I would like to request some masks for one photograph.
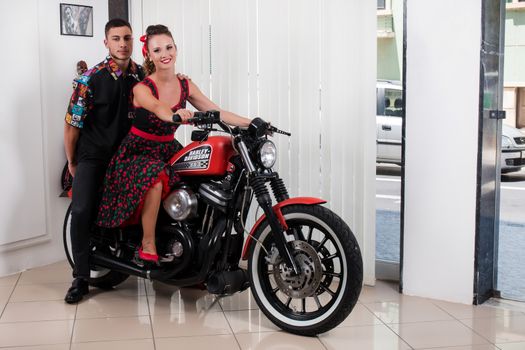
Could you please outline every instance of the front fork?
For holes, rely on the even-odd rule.
[[[280,255],[288,267],[292,268],[293,272],[297,275],[301,272],[299,267],[296,263],[287,245],[285,232],[288,228],[286,226],[286,222],[284,222],[284,218],[278,218],[272,207],[272,203],[271,198],[265,183],[265,179],[256,175],[249,181],[253,189],[258,202],[265,214],[271,228],[274,238],[275,243]]]
[[[250,157],[249,152],[243,140],[239,138],[235,140],[237,147],[249,174],[250,184],[255,194],[257,200],[260,206],[263,210],[269,223],[275,239],[275,243],[280,255],[288,267],[292,268],[293,273],[297,275],[301,272],[299,267],[296,263],[288,248],[284,232],[287,228],[283,218],[281,221],[273,210],[271,198],[265,183],[265,179],[258,174],[254,165]],[[282,180],[277,177],[272,180],[272,187],[277,201],[281,201],[288,198],[288,194]]]

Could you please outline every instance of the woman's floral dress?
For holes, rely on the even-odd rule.
[[[104,182],[104,189],[96,224],[103,227],[115,227],[138,223],[146,193],[152,186],[159,182],[163,182],[163,198],[169,193],[172,186],[180,180],[177,175],[166,162],[183,146],[173,137],[178,125],[163,121],[155,115],[143,108],[135,107],[135,115],[132,129],[125,138],[108,166]],[[181,87],[180,100],[176,106],[172,107],[173,112],[186,106],[186,101],[189,95],[188,80],[179,80]],[[147,78],[139,84],[147,85],[157,99],[159,95],[154,80]]]

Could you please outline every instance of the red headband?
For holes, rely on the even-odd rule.
[[[147,55],[147,35],[144,35],[140,37],[140,40],[143,44],[142,51],[143,57],[146,57]]]

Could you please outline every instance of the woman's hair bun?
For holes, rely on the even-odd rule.
[[[170,31],[169,30],[166,26],[161,24],[156,24],[158,25],[152,25],[148,26],[146,30],[146,34],[147,36],[154,35],[163,34],[167,34],[170,36],[172,36]]]

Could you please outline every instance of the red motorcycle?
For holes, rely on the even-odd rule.
[[[277,133],[291,136],[258,118],[253,120],[248,128],[232,128],[221,122],[217,111],[195,112],[190,122],[199,129],[192,132],[192,143],[173,155],[170,164],[182,179],[164,201],[157,222],[156,243],[161,265],[157,267],[143,264],[136,256],[142,235],[140,226],[132,226],[115,229],[94,228],[91,241],[91,285],[106,288],[121,284],[130,274],[181,287],[202,284],[211,294],[228,295],[250,288],[258,305],[269,319],[282,329],[295,334],[311,336],[326,332],[339,324],[349,315],[356,303],[362,287],[362,258],[357,241],[346,223],[337,215],[320,204],[327,203],[322,199],[307,197],[290,198],[282,179],[272,168],[276,160],[276,146],[267,137]],[[245,226],[251,204],[254,196],[263,212],[249,232]],[[74,265],[70,251],[70,238],[69,234],[71,207],[66,214],[63,233],[65,251],[70,264]],[[222,131],[228,136],[209,136],[210,131]],[[238,267],[241,259],[248,260],[247,270]],[[269,183],[277,204],[272,205],[272,199],[266,183]]]

